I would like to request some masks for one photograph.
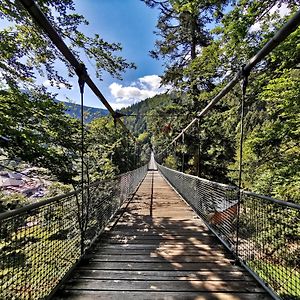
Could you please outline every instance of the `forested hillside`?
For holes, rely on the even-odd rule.
[[[268,290],[274,299],[293,300],[300,299],[300,75],[300,0],[142,0],[138,1],[0,0],[0,279],[0,299],[93,298],[148,298],[148,290],[156,298],[190,298],[229,299],[266,299]],[[137,67],[122,56],[132,54],[154,36],[144,36],[145,27],[126,31],[134,18],[141,24],[142,7],[154,11],[148,21],[157,18],[154,46],[149,51],[150,56],[159,61],[159,69],[143,69],[145,59],[137,59],[140,69],[129,74],[121,85],[122,73]],[[108,111],[85,107],[81,115],[80,106],[57,101],[73,90],[73,85],[77,87],[73,92],[84,101],[91,91]],[[114,39],[115,31],[125,35],[129,46],[123,51],[120,43],[103,40],[102,36]],[[147,169],[153,151],[159,170]],[[182,199],[175,200],[163,177],[167,180]],[[79,11],[93,14],[95,22],[91,25]],[[137,103],[119,111],[112,109],[129,103]],[[107,5],[111,5],[109,15],[99,14]],[[99,80],[106,84],[104,93],[98,89]],[[131,10],[123,4],[135,3]],[[174,204],[172,211],[166,208]]]
[[[146,128],[152,137],[151,141],[157,153],[161,152],[162,162],[173,168],[221,182],[237,184],[238,176],[240,137],[240,107],[242,92],[239,86],[219,102],[209,114],[194,124],[177,143],[164,150],[171,141],[206,105],[242,67],[290,17],[299,6],[293,1],[238,1],[236,6],[228,10],[228,1],[165,1],[143,0],[149,7],[159,9],[160,15],[157,24],[157,41],[151,55],[155,58],[165,59],[165,72],[163,76],[163,83],[172,84],[177,96],[172,98],[147,111],[146,125],[138,125],[141,119],[133,121],[135,130]],[[299,73],[300,50],[299,46],[300,32],[299,28],[281,44],[256,68],[250,73],[245,100],[245,115],[242,186],[248,190],[290,201],[300,201],[300,166],[299,162],[300,154],[299,140],[300,136],[300,106]],[[148,100],[141,106],[137,106],[136,111],[147,105]]]
[[[137,134],[140,134],[144,132],[148,132],[148,123],[147,121],[149,117],[153,112],[156,108],[166,106],[172,103],[171,95],[166,94],[161,95],[157,95],[153,97],[132,105],[129,107],[120,110],[120,113],[125,115],[123,118],[124,121],[130,130],[131,130]]]
[[[138,138],[138,145],[115,128],[113,119],[95,120],[84,128],[85,136],[84,152],[88,167],[104,174],[117,173],[125,170],[124,159],[132,169],[136,165],[138,156],[146,160],[150,144],[166,165],[202,177],[226,183],[237,184],[238,178],[240,139],[240,107],[242,92],[239,86],[219,102],[209,114],[194,124],[177,142],[166,148],[176,135],[190,122],[242,67],[274,34],[298,8],[296,1],[252,1],[240,0],[234,5],[229,1],[204,1],[200,0],[168,1],[143,0],[150,9],[156,8],[160,14],[157,23],[157,40],[150,54],[153,58],[160,59],[165,62],[165,71],[162,77],[162,83],[172,87],[168,94],[159,95],[120,111],[127,116],[121,118]],[[47,90],[36,81],[36,74],[41,74],[55,86],[62,84],[69,86],[68,79],[59,75],[53,67],[57,60],[69,67],[60,53],[43,35],[40,28],[31,21],[31,17],[21,7],[5,2],[0,5],[2,16],[14,24],[9,28],[1,29],[1,101],[0,147],[4,158],[13,160],[17,159],[49,170],[54,178],[65,183],[78,182],[80,170],[78,161],[81,156],[80,135],[79,121],[64,114],[64,109]],[[299,91],[300,32],[298,28],[251,72],[245,96],[245,129],[243,141],[243,169],[242,186],[249,190],[286,200],[299,201],[299,114],[300,110]],[[122,48],[118,44],[110,44],[101,39],[99,35],[85,36],[77,27],[86,23],[83,16],[68,14],[66,9],[73,10],[72,1],[65,1],[62,5],[42,3],[41,8],[60,30],[61,35],[78,51],[83,51],[98,67],[96,74],[100,79],[105,71],[118,78],[121,72],[135,66],[114,53]],[[129,149],[139,148],[135,157],[128,158]],[[102,131],[108,131],[109,139],[102,137]],[[70,69],[70,76],[76,73]]]
[[[105,109],[96,108],[94,107],[84,106],[84,120],[87,124],[94,120],[101,117],[106,116],[110,113]],[[64,103],[66,113],[72,117],[75,118],[80,119],[81,115],[81,107],[79,104],[68,102],[62,102],[63,105]]]
[[[48,197],[77,188],[83,178],[85,184],[99,178],[110,178],[120,173],[136,167],[137,161],[133,154],[133,141],[125,135],[119,125],[116,129],[113,120],[108,118],[95,120],[89,123],[97,109],[90,108],[86,109],[85,118],[86,124],[83,129],[83,137],[81,131],[81,125],[78,119],[78,105],[71,115],[65,114],[66,106],[56,100],[56,95],[49,92],[43,82],[48,81],[52,87],[72,89],[71,82],[77,71],[72,68],[66,59],[45,34],[43,30],[32,18],[28,12],[21,4],[3,0],[0,4],[0,18],[3,25],[0,29],[0,144],[1,171],[5,174],[9,171],[23,172],[24,168],[36,167],[35,178],[30,178],[30,174],[25,178],[35,180],[42,180],[46,179],[53,184],[48,190]],[[99,34],[85,34],[80,30],[89,24],[85,17],[75,12],[75,7],[73,1],[38,2],[41,10],[59,32],[60,37],[71,47],[77,59],[79,54],[84,55],[94,64],[95,76],[101,80],[104,72],[116,78],[121,78],[121,74],[128,68],[135,68],[134,64],[121,57],[118,52],[123,48],[117,43],[109,43],[101,38]],[[0,195],[0,210],[12,209],[24,204],[27,200],[25,196],[4,190]],[[56,70],[57,65],[61,67],[63,72]],[[82,175],[82,164],[85,169]],[[13,173],[9,176],[19,176]]]

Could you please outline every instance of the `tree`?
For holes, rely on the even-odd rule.
[[[300,170],[299,166],[300,158],[300,148],[299,144],[300,136],[300,120],[299,122],[300,106],[299,102],[300,89],[299,70],[295,69],[291,69],[285,71],[280,77],[272,80],[267,84],[259,95],[261,99],[265,104],[266,110],[264,114],[265,120],[262,124],[258,124],[249,135],[246,144],[246,157],[245,166],[247,175],[247,183],[255,190],[261,193],[268,194],[283,199],[288,200],[292,199],[296,201],[300,202],[300,196],[298,187],[300,182]]]
[[[76,160],[79,156],[80,147],[78,130],[80,123],[64,115],[64,107],[55,102],[55,95],[48,94],[45,88],[39,85],[39,76],[48,79],[52,85],[58,87],[62,86],[71,87],[67,79],[55,69],[55,64],[60,63],[64,64],[70,76],[74,76],[75,72],[39,26],[35,23],[19,1],[4,0],[0,4],[0,19],[11,24],[0,31],[0,79],[2,84],[0,88],[0,114],[1,118],[0,131],[0,146],[10,159],[19,158],[34,165],[48,168],[61,182],[72,182],[78,171]],[[76,14],[73,0],[58,0],[50,1],[40,0],[36,2],[48,19],[71,49],[76,57],[80,60],[80,55],[84,54],[96,65],[96,74],[101,81],[103,71],[105,71],[118,78],[125,69],[135,66],[116,54],[121,48],[120,44],[106,42],[97,34],[91,37],[82,33],[78,28],[89,24],[82,15]]]
[[[191,60],[191,54],[184,56],[183,47],[176,48],[184,38],[173,44],[172,43],[186,27],[179,20],[178,11],[190,10],[201,1],[145,1],[149,6],[160,8],[159,28],[165,29],[160,31],[161,40],[157,42],[154,54],[170,58],[176,51],[189,60],[178,70],[179,78],[177,87],[184,91],[176,109],[183,117],[173,118],[168,133],[159,130],[165,125],[158,120],[159,109],[154,113],[154,117],[149,120],[148,128],[152,128],[154,133],[154,146],[161,151],[189,122],[195,113],[203,108],[222,88],[243,65],[249,59],[264,45],[298,8],[298,1],[289,0],[276,3],[272,1],[240,0],[223,15],[219,15],[211,25],[209,43]],[[299,62],[299,30],[296,30],[255,68],[250,75],[245,106],[245,160],[243,184],[248,189],[285,198],[297,199],[294,183],[297,183],[298,171],[290,161],[297,161],[297,136],[291,135],[295,130],[289,125],[284,127],[289,131],[281,134],[286,138],[272,139],[284,129],[277,124],[283,124],[275,120],[272,109],[278,110],[283,104],[278,101],[274,102],[275,96],[266,96],[270,90],[286,103],[285,109],[293,107],[288,95],[284,94],[276,85],[285,86],[293,96],[294,102],[298,91],[285,77],[287,71],[292,80],[292,71]],[[169,156],[168,161],[175,161],[178,169],[197,174],[197,167],[199,175],[215,180],[237,183],[237,174],[239,143],[240,109],[241,89],[237,85],[233,91],[220,101],[201,123],[198,130],[195,126],[185,133],[185,145],[178,141],[177,146],[167,150],[165,155]],[[177,62],[174,55],[165,69],[167,73],[171,64]],[[290,12],[284,16],[279,10],[281,5],[285,5],[285,11]],[[197,97],[193,97],[193,86],[197,86]],[[269,154],[272,158],[269,164],[264,160]],[[293,146],[293,150],[278,150],[289,149],[288,145]],[[183,154],[185,166],[181,165]],[[275,139],[280,144],[274,147]],[[171,35],[173,29],[177,34]],[[222,3],[219,10],[222,13]],[[292,111],[296,112],[295,106]]]
[[[295,188],[298,181],[298,171],[297,167],[298,154],[296,145],[299,138],[294,133],[292,123],[287,122],[283,127],[288,130],[285,133],[277,114],[282,110],[291,120],[296,118],[298,108],[292,103],[296,101],[299,92],[295,83],[295,69],[299,61],[300,54],[298,45],[300,32],[298,28],[282,43],[275,48],[250,74],[245,107],[245,131],[244,168],[243,187],[260,193],[270,195],[287,200],[297,200],[299,196]],[[266,1],[262,3],[258,1],[245,1],[241,0],[235,8],[225,16],[222,27],[215,30],[220,33],[219,37],[223,50],[227,56],[222,59],[223,63],[227,70],[237,71],[241,65],[254,55],[282,26],[298,8],[296,1],[284,1],[275,4],[271,1]],[[230,94],[231,102],[227,102],[233,113],[234,107],[238,107],[238,101],[240,97],[240,91],[238,98],[236,92]],[[288,14],[280,15],[279,8],[283,3]],[[238,125],[238,119],[231,113],[232,124]],[[236,150],[239,151],[239,134],[237,133],[235,138],[237,142]],[[236,154],[235,164],[230,167],[236,169],[239,161]],[[233,181],[237,182],[237,172],[232,177]],[[240,10],[241,5],[246,9]],[[252,26],[256,24],[257,30]],[[225,83],[228,78],[224,77]]]
[[[58,87],[62,84],[70,86],[66,79],[54,69],[54,63],[58,61],[66,65],[70,76],[74,76],[74,71],[62,55],[56,48],[38,25],[34,22],[29,14],[18,1],[14,2],[6,0],[0,3],[0,19],[10,22],[12,25],[0,30],[0,69],[1,77],[6,83],[11,85],[30,84],[34,83],[37,72],[40,76],[45,77],[54,85]],[[62,0],[49,1],[39,0],[37,3],[43,12],[80,61],[80,55],[83,51],[96,65],[96,74],[100,80],[104,70],[110,73],[110,74],[119,78],[121,73],[127,68],[135,67],[132,63],[128,63],[125,59],[114,54],[114,52],[122,50],[120,44],[114,43],[110,44],[102,39],[98,33],[91,37],[87,36],[80,31],[79,26],[88,25],[87,20],[81,15],[74,13],[75,8],[72,0]]]
[[[135,147],[132,139],[124,133],[123,129],[115,125],[112,119],[108,117],[96,119],[90,123],[85,142],[85,160],[89,170],[93,182],[96,179],[100,179],[113,178],[115,175],[126,172],[135,168],[134,163],[136,159]]]
[[[227,1],[220,1],[186,0],[182,1],[176,0],[142,0],[151,8],[155,7],[159,9],[160,13],[157,24],[158,31],[155,33],[161,38],[155,42],[155,50],[150,52],[151,56],[155,58],[162,57],[165,61],[165,72],[163,78],[163,83],[171,83],[176,86],[183,81],[193,82],[192,75],[188,76],[182,72],[185,67],[200,54],[202,47],[206,47],[210,44],[212,37],[207,26],[213,20],[213,16],[216,15],[218,20],[222,14],[222,10]],[[196,95],[198,92],[197,86],[193,83],[192,88]]]
[[[73,176],[77,173],[74,167],[74,160],[78,157],[79,143],[79,130],[80,126],[79,121],[68,116],[65,113],[63,104],[56,103],[52,97],[43,90],[21,92],[17,89],[0,90],[0,119],[2,120],[0,124],[0,132],[2,137],[0,140],[0,147],[6,156],[11,159],[18,158],[33,165],[49,169],[52,173],[61,182],[68,183],[72,182]]]

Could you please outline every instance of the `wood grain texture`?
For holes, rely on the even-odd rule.
[[[74,271],[69,279],[53,298],[56,299],[177,299],[240,300],[257,299],[266,300],[270,298],[245,270],[235,265],[233,258],[208,229],[201,220],[171,188],[157,171],[149,171],[143,183],[117,223],[110,227],[106,231],[92,248],[81,263]]]

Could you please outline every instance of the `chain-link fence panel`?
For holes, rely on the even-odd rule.
[[[84,189],[84,193],[78,191],[29,205],[18,210],[6,212],[0,215],[0,299],[41,299],[49,295],[78,261],[96,238],[100,235],[110,220],[126,199],[130,197],[144,177],[147,171],[147,165],[140,168],[118,176],[115,179],[94,183]]]
[[[238,197],[238,190],[236,187],[218,183],[182,173],[165,167],[161,165],[157,164],[159,170],[164,176],[173,186],[176,190],[192,207],[203,220],[219,233],[220,237],[226,242],[229,248],[234,248],[236,232],[237,211]]]
[[[240,259],[250,268],[270,287],[283,299],[300,299],[300,205],[282,201],[248,192],[243,191],[241,199],[239,229],[238,252]]]
[[[268,288],[271,288],[271,292],[285,300],[300,299],[300,205],[279,200],[249,192],[241,191],[236,187],[218,183],[179,172],[157,164],[159,170],[175,189],[205,222],[242,263]]]

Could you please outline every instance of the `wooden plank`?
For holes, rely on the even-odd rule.
[[[133,224],[131,225],[125,222],[120,221],[114,228],[114,230],[120,230],[125,231],[133,229],[136,230],[151,230],[149,229],[157,230],[161,230],[165,229],[166,231],[169,230],[177,231],[178,230],[186,230],[191,232],[194,231],[195,233],[199,231],[203,231],[209,232],[209,230],[205,227],[203,223],[199,225],[194,225],[184,224],[183,222],[170,224],[169,222],[165,221],[161,221],[160,223],[154,224],[147,224],[147,227],[143,227],[136,225],[138,224]]]
[[[214,237],[214,236],[211,232],[207,231],[200,232],[180,231],[179,228],[176,230],[171,231],[163,230],[148,231],[135,230],[119,231],[115,230],[111,233],[106,233],[102,235],[102,239],[118,237],[122,237],[135,236],[138,238],[157,237],[164,237],[162,238],[175,237],[185,238],[194,237],[199,238],[205,236],[210,236]]]
[[[239,270],[239,267],[231,265],[226,262],[199,262],[195,263],[195,262],[186,263],[168,262],[169,261],[161,262],[104,262],[90,261],[90,260],[80,267],[82,268],[97,270],[129,270],[163,270],[167,271],[172,270],[190,270],[194,271],[203,270],[209,270],[213,271],[222,269],[223,270]]]
[[[190,227],[203,226],[203,224],[200,219],[191,212],[187,214],[184,214],[180,219],[176,218],[175,219],[169,210],[168,215],[166,211],[163,216],[159,217],[153,217],[152,215],[151,219],[147,220],[145,217],[150,216],[149,215],[149,209],[146,216],[144,215],[138,215],[140,216],[134,215],[131,210],[131,212],[125,212],[123,216],[124,220],[120,220],[120,225],[131,225],[127,223],[131,220],[132,220],[134,225],[137,225],[138,221],[138,220],[145,221],[151,225],[157,226],[167,226],[171,227],[182,226],[186,226],[182,228],[184,228],[188,226]],[[162,210],[167,211],[167,207]],[[151,224],[150,224],[149,220],[151,220]],[[139,209],[137,212],[140,213]]]
[[[59,292],[54,299],[174,299],[238,300],[270,299],[247,272],[234,264],[233,258],[224,248],[191,209],[156,172],[154,178],[154,192],[152,202],[150,195],[152,179],[152,175],[148,174],[145,180],[139,189],[136,196],[118,222],[110,231],[106,230],[105,234],[101,237],[79,265],[70,279],[65,285],[64,290]]]
[[[179,226],[173,229],[159,228],[152,229],[148,228],[127,228],[127,230],[115,228],[113,232],[106,233],[105,232],[104,237],[108,237],[118,235],[126,235],[124,234],[133,235],[150,236],[154,235],[154,236],[158,235],[163,236],[167,235],[178,236],[187,236],[185,237],[193,236],[197,237],[206,236],[214,236],[210,231],[206,230],[194,230],[188,230],[182,229]]]
[[[116,249],[108,248],[98,248],[90,252],[91,256],[93,254],[118,255],[138,255],[147,254],[149,255],[153,253],[158,253],[162,255],[183,255],[183,254],[191,256],[198,256],[210,254],[211,254],[213,258],[215,256],[220,257],[218,256],[232,257],[225,250],[221,251],[222,250],[215,251],[214,249],[208,250],[200,250],[202,249],[197,250],[193,249],[189,250],[190,249],[185,249],[184,252],[180,249],[166,248],[144,249],[138,248],[140,249],[129,248],[131,249],[125,248],[120,248]]]
[[[170,243],[168,242],[185,243],[193,244],[195,243],[199,244],[208,243],[213,243],[218,241],[216,237],[211,236],[195,237],[187,237],[181,236],[177,237],[173,236],[145,236],[127,235],[129,236],[111,237],[113,238],[99,240],[99,242],[110,243],[123,242],[124,240],[129,242],[134,241],[132,242],[149,243],[159,243],[163,241],[163,242]]]
[[[225,300],[270,300],[270,297],[263,293],[247,293],[213,292],[209,293],[203,292],[163,292],[155,291],[147,292],[147,296],[143,291],[137,292],[139,291],[111,291],[107,292],[103,291],[102,292],[96,291],[84,291],[70,290],[66,289],[54,298],[54,300],[68,299],[79,300],[86,300],[97,299],[112,300],[129,299],[134,300],[149,299],[172,300],[218,300],[216,299]]]
[[[197,256],[179,255],[173,256],[168,254],[164,255],[159,255],[155,253],[150,255],[117,255],[111,256],[113,255],[104,255],[94,254],[86,256],[86,259],[90,259],[91,262],[148,262],[166,262],[166,260],[170,262],[176,262],[180,263],[189,262],[209,262],[213,261],[216,263],[234,263],[234,260],[218,256]]]
[[[142,291],[146,292],[155,290],[156,291],[168,291],[172,292],[176,291],[185,292],[193,291],[202,292],[215,292],[220,291],[225,292],[264,292],[263,288],[258,287],[256,283],[247,281],[228,281],[230,280],[222,281],[214,281],[208,280],[204,281],[196,280],[179,280],[175,281],[167,280],[113,280],[91,279],[73,278],[66,283],[66,288],[72,288],[73,290],[77,290],[114,291],[118,290],[121,291]]]
[[[132,280],[176,280],[180,279],[199,280],[234,280],[253,281],[253,278],[245,271],[238,271],[240,270],[234,272],[231,270],[227,272],[218,270],[214,272],[208,271],[148,271],[116,270],[96,270],[82,269],[78,268],[74,274],[74,279],[79,277],[85,279],[91,278],[92,279],[106,279],[119,280],[123,279]]]
[[[195,247],[204,245],[203,244],[203,242],[208,244],[212,243],[213,244],[218,242],[219,241],[215,238],[205,237],[204,236],[202,240],[200,240],[193,238],[190,240],[184,238],[180,239],[169,239],[165,238],[155,239],[138,239],[127,237],[129,238],[113,239],[109,239],[104,241],[106,245],[121,244],[125,244],[130,245],[128,244],[154,245],[158,246],[169,245],[186,245],[190,247]]]
[[[214,251],[221,250],[225,249],[220,245],[214,244],[216,245],[206,245],[204,244],[192,245],[181,243],[165,243],[157,245],[153,244],[128,244],[117,243],[113,244],[107,244],[99,245],[94,249],[142,249],[153,250],[157,249],[160,250],[164,249],[171,250],[169,249],[176,250],[182,250],[180,251],[193,250],[195,251],[200,250],[208,250]]]
[[[197,257],[205,259],[209,258],[214,259],[221,259],[225,258],[233,261],[233,257],[229,255],[229,254],[225,252],[221,252],[193,251],[183,253],[182,251],[173,251],[171,250],[167,251],[163,250],[159,251],[160,250],[138,252],[138,251],[131,253],[127,250],[128,251],[122,251],[114,253],[110,253],[109,251],[105,252],[100,250],[94,251],[86,255],[87,259],[94,257],[99,257],[112,258],[116,256],[122,256],[135,258],[139,260],[144,258],[142,257],[161,257],[168,258],[189,257],[197,259]]]
[[[216,237],[207,233],[195,235],[190,234],[188,235],[174,235],[165,233],[155,234],[149,235],[151,234],[141,234],[137,232],[138,233],[131,233],[127,235],[123,234],[117,234],[109,236],[105,236],[100,239],[99,240],[99,241],[106,242],[118,240],[122,240],[126,239],[131,240],[150,240],[154,241],[169,240],[182,241],[182,240],[191,242],[195,241],[199,241],[201,242],[206,240],[206,239],[210,241],[210,240],[217,241]]]

